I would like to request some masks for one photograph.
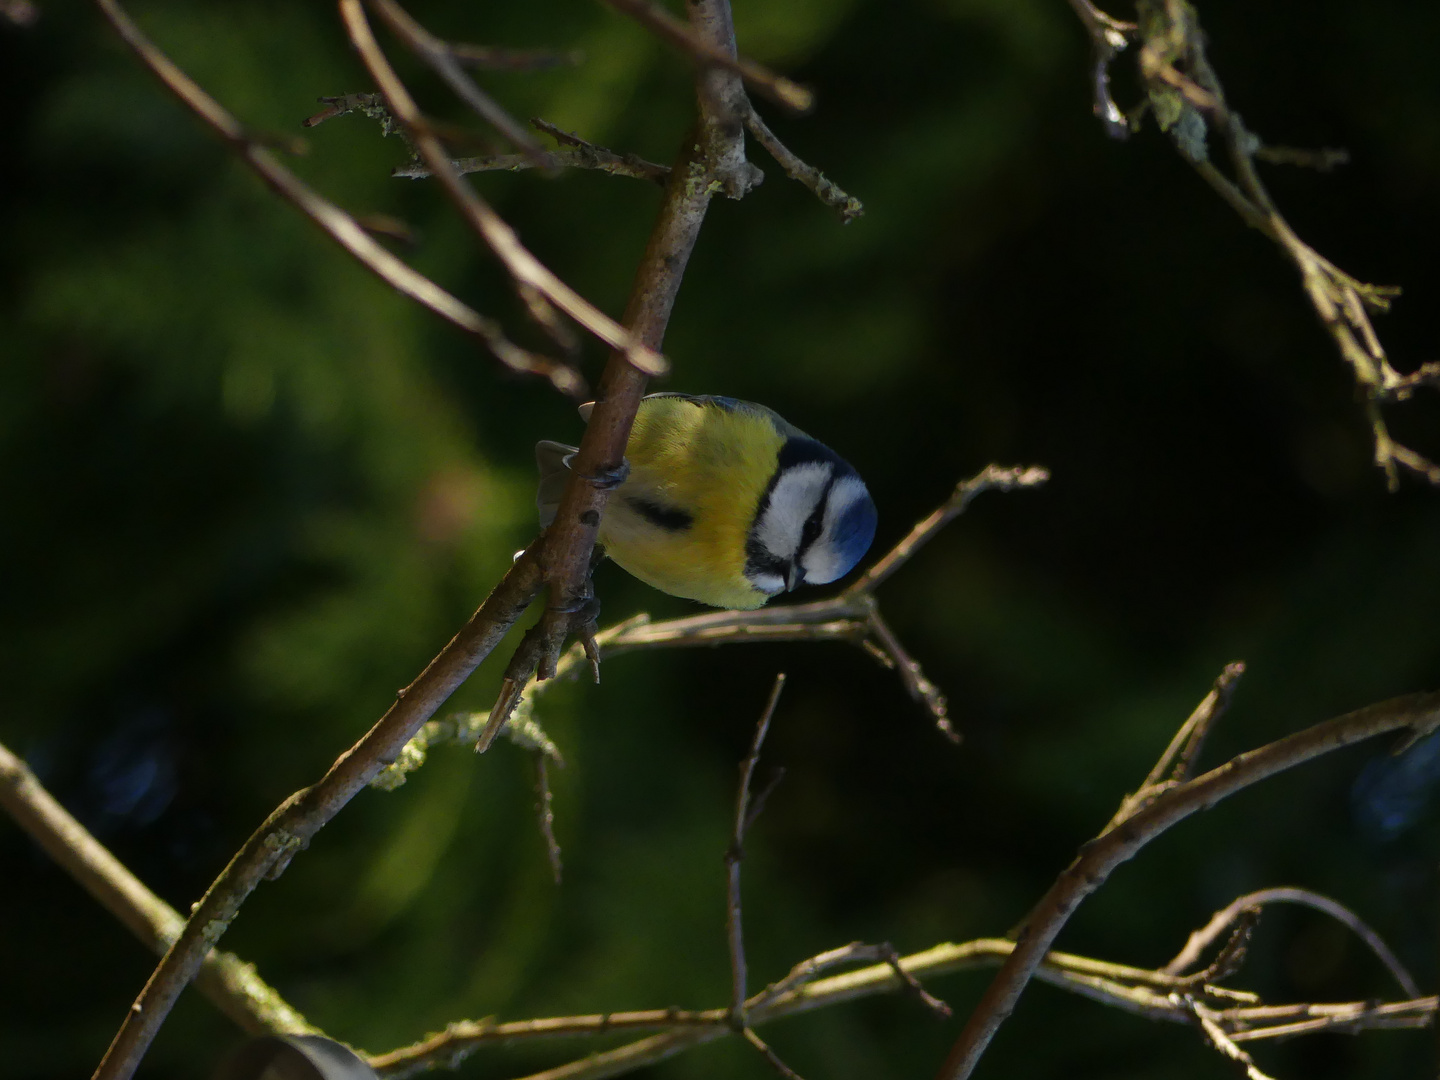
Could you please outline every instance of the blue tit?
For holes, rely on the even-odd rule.
[[[874,503],[858,473],[835,453],[763,406],[726,397],[657,393],[642,398],[626,448],[628,475],[611,494],[597,534],[606,554],[633,576],[667,593],[723,608],[754,610],[774,596],[803,584],[828,584],[852,570],[870,547],[878,520]],[[537,500],[543,527],[554,519],[574,447],[542,440],[536,450],[541,479]],[[591,404],[579,410],[588,421]]]

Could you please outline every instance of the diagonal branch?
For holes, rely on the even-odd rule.
[[[749,60],[736,55],[733,42],[720,42],[685,24],[652,0],[603,0],[607,5],[639,22],[663,40],[686,53],[701,67],[718,67],[739,76],[767,97],[795,112],[805,112],[814,106],[814,96],[808,89]]]
[[[593,647],[595,606],[589,574],[599,525],[610,491],[623,474],[625,447],[647,381],[644,373],[617,352],[610,357],[554,519],[535,545],[549,589],[549,603],[539,622],[525,636],[505,672],[501,692],[476,749],[483,751],[508,719],[532,677],[552,678],[567,636],[577,632],[598,678],[598,654]],[[698,123],[671,172],[662,211],[637,272],[624,320],[637,341],[658,348],[663,338],[679,287],[713,194],[719,191],[740,199],[755,182],[753,167],[745,160],[743,130],[732,123],[728,107],[740,90],[738,76],[723,70],[703,70],[697,79]],[[727,0],[689,0],[694,28],[723,51],[734,54],[734,32]]]
[[[540,262],[521,244],[513,229],[459,176],[429,122],[423,117],[413,97],[391,67],[374,38],[360,0],[339,0],[340,12],[349,37],[387,102],[390,112],[401,125],[420,156],[472,229],[500,260],[519,287],[530,287],[606,344],[623,352],[626,361],[648,374],[660,374],[667,368],[658,353],[582,298]]]
[[[394,33],[445,81],[454,93],[482,118],[522,151],[533,162],[540,165],[543,152],[526,128],[480,88],[464,69],[460,53],[448,42],[432,34],[393,0],[371,0],[376,11]]]
[[[1405,730],[1428,732],[1440,727],[1440,692],[1409,695],[1352,712],[1245,753],[1199,777],[1168,787],[1142,808],[1082,846],[1080,853],[1036,906],[1016,935],[1016,949],[1002,966],[967,1023],[940,1072],[941,1080],[963,1080],[970,1075],[988,1044],[1011,1011],[1051,945],[1077,906],[1103,883],[1113,869],[1136,854],[1146,843],[1187,817],[1256,782],[1324,754],[1386,732]]]
[[[150,890],[47,792],[24,762],[0,744],[0,805],[45,852],[152,952],[161,955],[180,934],[186,920]],[[260,978],[254,967],[230,953],[211,950],[204,958],[196,980],[198,990],[248,1034],[287,1034],[320,1033]]]
[[[123,41],[180,101],[219,135],[276,193],[296,207],[371,272],[398,291],[479,339],[500,362],[515,372],[541,375],[563,392],[577,395],[583,392],[583,382],[573,367],[518,347],[507,338],[498,323],[478,313],[388,251],[369,236],[357,220],[302,182],[259,140],[150,41],[115,0],[95,0]]]

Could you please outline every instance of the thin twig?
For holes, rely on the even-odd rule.
[[[494,71],[525,72],[547,70],[564,66],[575,66],[584,61],[583,53],[577,50],[563,52],[502,48],[454,42],[448,42],[447,46],[452,55],[462,63],[475,68]]]
[[[947,1003],[928,992],[912,972],[908,971],[902,964],[902,959],[892,945],[885,943],[879,947],[883,958],[901,981],[906,991],[937,1016],[948,1019],[953,1015],[953,1011]]]
[[[1113,828],[1148,803],[1161,791],[1191,777],[1198,754],[1215,722],[1227,711],[1236,685],[1246,669],[1243,662],[1233,662],[1225,667],[1217,678],[1211,690],[1177,731],[1171,741],[1137,791],[1125,797],[1107,828]]]
[[[991,1039],[1010,1013],[1049,947],[1079,903],[1102,884],[1114,868],[1135,855],[1145,844],[1183,819],[1271,775],[1378,734],[1405,729],[1429,732],[1440,726],[1440,692],[1400,697],[1327,721],[1237,757],[1199,777],[1170,787],[1132,816],[1088,842],[1031,913],[1018,934],[1015,951],[1002,966],[970,1018],[942,1068],[941,1080],[963,1080],[970,1075]]]
[[[451,167],[449,157],[408,90],[395,73],[374,38],[360,0],[339,0],[341,16],[352,43],[379,87],[392,115],[406,130],[419,155],[471,228],[500,260],[517,284],[530,286],[601,341],[623,352],[628,362],[649,374],[660,374],[667,368],[661,356],[572,290],[528,251],[520,242],[513,229]]]
[[[292,795],[274,811],[241,848],[195,906],[180,935],[170,947],[130,1009],[95,1075],[95,1080],[129,1080],[179,995],[197,972],[207,954],[261,880],[278,876],[295,854],[388,764],[400,757],[410,739],[497,644],[542,588],[540,569],[532,554],[523,553],[468,623],[411,684],[397,694],[397,700],[367,734],[337,760],[317,783]]]
[[[593,1054],[531,1076],[524,1080],[601,1080],[661,1062],[689,1048],[734,1034],[729,1007],[695,1011],[664,1009],[500,1023],[492,1020],[459,1022],[421,1043],[368,1059],[387,1078],[406,1077],[441,1064],[456,1063],[482,1045],[528,1039],[647,1030],[660,1033],[623,1046]],[[798,963],[787,977],[756,994],[745,1005],[751,1030],[777,1020],[907,988],[878,946],[852,943]],[[1237,1042],[1322,1031],[1357,1033],[1364,1030],[1426,1026],[1437,1010],[1436,996],[1389,1003],[1361,1002],[1232,1007],[1212,1010],[1217,1023]],[[1046,954],[1035,976],[1053,986],[1150,1019],[1189,1025],[1195,1018],[1184,997],[1194,986],[1169,974],[1054,951]],[[943,944],[899,959],[900,967],[912,977],[928,978],[1002,964],[1018,947],[1010,939],[988,938],[957,944]],[[871,960],[870,966],[820,979],[816,976],[842,963]]]
[[[974,476],[960,483],[947,501],[916,525],[907,536],[882,558],[875,563],[853,584],[847,588],[846,594],[871,593],[886,580],[942,529],[966,510],[972,500],[982,493],[990,490],[1007,491],[1043,486],[1050,478],[1048,470],[1041,466],[1008,467],[991,464]]]
[[[537,815],[541,834],[545,844],[554,882],[557,886],[561,884],[563,871],[562,854],[554,830],[553,794],[549,784],[547,755],[542,750],[532,752],[536,771]]]
[[[512,371],[543,376],[561,391],[575,396],[584,392],[584,382],[571,366],[523,349],[509,341],[498,323],[478,313],[399,259],[369,236],[355,218],[314,191],[289,170],[231,114],[199,86],[145,36],[116,0],[96,0],[99,8],[128,46],[176,97],[219,135],[272,190],[296,207],[372,273],[403,294],[483,341],[494,357]]]
[[[50,857],[152,952],[161,956],[179,936],[186,920],[147,887],[49,794],[28,766],[5,746],[0,744],[0,805]],[[197,989],[243,1030],[250,1034],[286,1034],[321,1033],[259,976],[254,967],[230,953],[211,950],[204,958],[196,979]]]
[[[1248,906],[1240,909],[1234,921],[1235,926],[1225,944],[1210,965],[1200,972],[1184,977],[1184,983],[1175,989],[1187,991],[1211,987],[1237,974],[1243,964],[1247,954],[1249,943],[1259,922],[1262,909],[1257,906]],[[1178,975],[1167,967],[1164,971]]]
[[[785,673],[779,673],[760,718],[747,756],[741,762],[731,843],[725,855],[727,879],[727,908],[726,929],[732,972],[732,1022],[742,1029],[745,1025],[745,1005],[747,998],[747,967],[743,941],[740,872],[746,832],[752,821],[750,810],[750,787],[763,744],[785,683]]]
[[[1350,153],[1344,149],[1323,148],[1314,150],[1277,146],[1262,146],[1255,151],[1256,159],[1272,164],[1287,165],[1327,172],[1350,162]]]
[[[460,58],[450,43],[432,34],[394,0],[370,0],[376,12],[392,31],[418,56],[438,74],[462,101],[537,164],[541,164],[543,151],[525,127],[483,91],[465,71]]]
[[[1351,371],[1362,394],[1374,444],[1373,462],[1384,472],[1389,490],[1397,491],[1402,468],[1440,487],[1440,466],[1392,439],[1381,405],[1396,399],[1396,389],[1407,381],[1390,364],[1365,310],[1384,311],[1399,289],[1364,284],[1342,271],[1299,238],[1280,212],[1254,165],[1257,159],[1326,167],[1337,163],[1339,151],[1303,152],[1282,148],[1266,148],[1228,105],[1222,86],[1209,62],[1194,8],[1181,0],[1146,0],[1141,6],[1139,68],[1151,109],[1182,155],[1242,218],[1273,241],[1296,267],[1309,302]],[[1220,137],[1235,177],[1227,177],[1211,161],[1205,138],[1210,130]],[[1071,0],[1077,9],[1088,0]]]
[[[848,194],[816,168],[803,161],[783,144],[751,106],[745,111],[744,124],[781,167],[787,176],[809,188],[824,204],[836,210],[845,225],[864,214],[864,207],[860,200]]]
[[[1089,0],[1068,0],[1084,25],[1091,39],[1093,111],[1111,137],[1120,140],[1128,138],[1130,131],[1129,122],[1115,103],[1110,91],[1109,65],[1128,45],[1137,28],[1135,24],[1117,20],[1100,10]]]
[[[699,65],[720,67],[738,75],[761,93],[789,109],[803,113],[813,107],[815,97],[808,89],[772,72],[758,64],[736,55],[732,46],[710,40],[650,0],[603,0],[611,7],[640,23],[664,40],[687,54]]]
[[[1277,887],[1257,891],[1238,898],[1215,914],[1206,926],[1192,933],[1184,948],[1163,970],[1173,974],[1179,974],[1196,963],[1207,947],[1247,909],[1273,903],[1288,903],[1302,905],[1324,913],[1342,924],[1359,937],[1383,965],[1408,997],[1419,997],[1419,990],[1413,978],[1381,937],[1358,916],[1338,901],[1307,889],[1291,887]]]
[[[747,1026],[742,1029],[742,1035],[750,1045],[762,1054],[770,1065],[786,1080],[804,1080],[801,1076],[787,1065],[754,1030]]]
[[[541,152],[539,161],[521,154],[505,154],[453,159],[451,163],[457,172],[464,174],[495,171],[520,171],[540,166],[547,169],[575,168],[593,170],[664,185],[670,173],[670,167],[650,162],[632,154],[618,154],[604,148],[586,143],[580,146]],[[393,169],[391,176],[398,178],[427,179],[432,175],[427,167],[419,162]]]

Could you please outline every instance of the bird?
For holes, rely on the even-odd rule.
[[[827,584],[847,574],[870,549],[878,514],[866,485],[851,464],[765,406],[729,397],[666,392],[647,395],[640,401],[626,449],[625,463],[599,524],[597,540],[608,557],[636,578],[664,592],[719,608],[751,610],[802,584]],[[542,528],[553,522],[576,447],[544,439],[535,448],[541,478],[536,499]],[[587,423],[594,402],[579,407]]]

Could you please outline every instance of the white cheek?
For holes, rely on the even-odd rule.
[[[820,542],[811,547],[802,560],[805,582],[809,584],[826,584],[836,580],[844,574],[848,568],[843,566],[838,553],[827,543]]]
[[[775,595],[785,591],[785,581],[777,575],[765,573],[759,573],[749,577],[749,581],[758,590],[769,595]]]
[[[788,468],[777,480],[764,513],[755,531],[755,538],[765,550],[782,559],[792,559],[798,548],[804,523],[817,505],[829,480],[831,468],[828,463],[809,463]]]

